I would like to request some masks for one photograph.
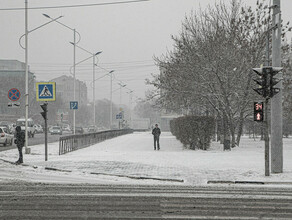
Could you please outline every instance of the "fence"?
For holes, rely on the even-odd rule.
[[[121,130],[111,130],[94,133],[82,134],[60,137],[59,142],[59,155],[65,154],[69,152],[84,148],[95,144],[103,141],[109,139],[119,136],[131,133],[133,133],[133,130],[129,129],[125,129]]]

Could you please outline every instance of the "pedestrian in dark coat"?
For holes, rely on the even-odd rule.
[[[159,138],[161,133],[161,131],[159,127],[158,128],[158,124],[155,124],[155,127],[152,131],[152,132],[154,139],[154,150],[156,150],[156,142],[157,144],[157,150],[160,150]]]
[[[14,143],[16,144],[19,152],[19,158],[16,162],[16,164],[20,164],[23,163],[23,156],[22,149],[24,145],[25,141],[25,135],[24,131],[21,131],[21,127],[19,126],[17,126],[15,130],[16,130]]]

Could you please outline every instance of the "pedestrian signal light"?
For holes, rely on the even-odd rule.
[[[254,102],[254,121],[259,121],[257,122],[263,121],[264,117],[264,113],[263,108],[264,107],[263,102]]]

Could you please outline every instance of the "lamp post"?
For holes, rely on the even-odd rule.
[[[122,95],[122,88],[126,86],[126,84],[118,83],[120,86],[120,103],[119,104],[121,109]]]
[[[25,32],[19,39],[19,44],[25,51],[25,153],[30,153],[30,149],[28,147],[28,121],[29,101],[29,94],[28,72],[28,34],[50,23],[57,20],[63,16],[59,16],[58,18],[53,19],[53,20],[35,28],[29,31],[28,28],[28,0],[25,0]],[[22,46],[21,41],[21,40],[24,36],[25,38],[25,46]]]
[[[98,67],[106,71],[108,71],[108,72],[109,73],[105,74],[102,76],[96,79],[91,83],[93,83],[98,80],[108,75],[110,75],[110,120],[109,124],[110,123],[109,127],[111,130],[112,120],[112,91],[113,93],[112,88],[112,73],[116,70],[113,70],[109,71],[106,69],[99,66]],[[95,65],[97,66],[96,63]]]
[[[91,58],[93,58],[93,82],[92,80],[93,84],[93,121],[94,125],[96,125],[95,112],[95,80],[96,82],[95,77],[95,65],[96,67],[95,58],[96,56],[102,53],[102,51],[96,52],[97,53],[92,53],[85,49],[77,45],[74,45],[78,48],[92,55],[88,58],[84,59],[84,60],[79,62],[76,64],[74,65],[76,66],[81,63],[82,63],[87,60]],[[75,44],[73,42],[69,42],[73,45]]]
[[[131,91],[127,92],[129,95],[129,125],[132,126],[131,123],[132,125],[131,120],[131,112],[132,98],[133,90],[129,90]]]
[[[110,131],[112,128],[112,72],[114,71],[111,71],[110,74]]]
[[[27,132],[28,126],[28,105],[29,99],[28,101],[29,96],[28,91],[28,0],[25,0],[25,153],[30,153],[30,151],[28,148],[28,130]]]
[[[74,29],[60,22],[55,20],[55,21],[56,22],[61,25],[72,31],[73,31],[74,46],[73,51],[73,79],[74,77],[73,86],[73,101],[76,101],[76,91],[75,93],[76,82],[75,69],[76,63],[75,65],[76,59],[76,44],[80,42],[81,38],[80,34]],[[73,132],[75,135],[75,110],[73,110]],[[52,20],[54,20],[53,18],[46,14],[42,14],[46,17]],[[76,32],[79,36],[79,38],[77,42],[76,41]]]
[[[126,84],[118,83],[120,86],[120,104],[119,102],[120,109],[118,109],[122,112],[121,102],[122,100],[122,88],[126,86]],[[122,126],[122,122],[123,118],[121,119],[120,117],[119,124],[119,128],[120,130]]]

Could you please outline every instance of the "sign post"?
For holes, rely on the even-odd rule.
[[[45,161],[49,160],[48,159],[48,144],[47,135],[48,131],[47,127],[47,123],[48,101],[55,101],[56,99],[56,83],[54,82],[39,82],[37,83],[36,84],[36,100],[39,101],[43,101],[45,102],[41,105],[40,105],[43,110],[41,113],[45,121],[45,127],[44,131],[45,135]]]

